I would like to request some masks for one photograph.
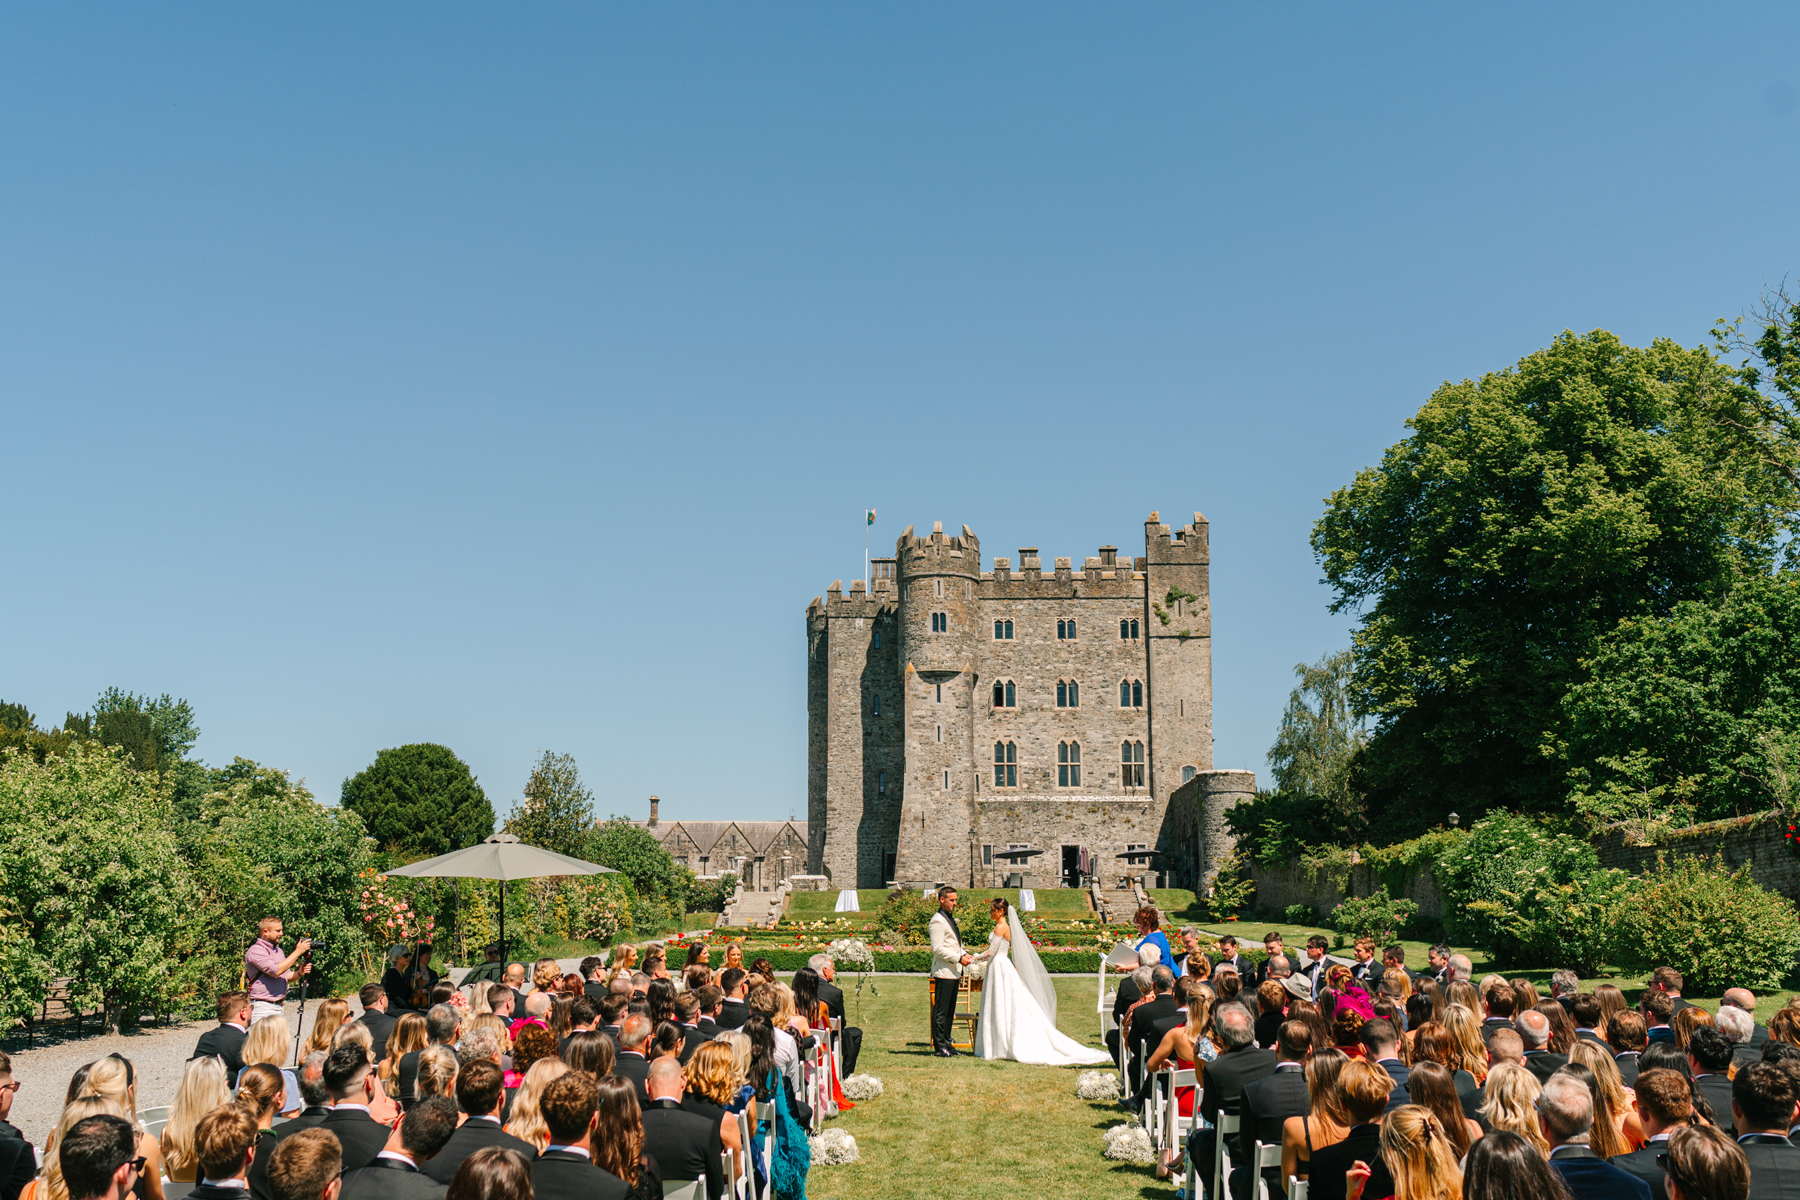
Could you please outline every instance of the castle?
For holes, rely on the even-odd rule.
[[[893,558],[872,559],[869,585],[854,580],[847,596],[838,581],[808,606],[808,871],[840,888],[948,882],[995,887],[1014,871],[1030,871],[1034,886],[1117,885],[1125,876],[1160,875],[1169,886],[1196,886],[1229,850],[1221,816],[1224,806],[1255,791],[1250,772],[1213,772],[1208,525],[1203,515],[1173,532],[1153,511],[1145,525],[1145,556],[1121,558],[1107,545],[1077,569],[1063,557],[1046,573],[1034,547],[982,569],[979,541],[965,524],[960,535],[902,533]],[[1023,847],[1043,852],[1023,862],[1006,854]]]

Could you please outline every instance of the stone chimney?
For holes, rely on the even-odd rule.
[[[649,798],[649,804],[650,812],[648,824],[648,828],[654,828],[658,826],[659,812],[659,800],[657,796],[653,795]]]

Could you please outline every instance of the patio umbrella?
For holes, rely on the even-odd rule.
[[[504,960],[504,911],[506,882],[516,879],[608,873],[618,873],[614,869],[525,844],[512,834],[498,833],[474,846],[392,869],[386,874],[410,877],[466,877],[501,881],[499,924],[501,952]]]

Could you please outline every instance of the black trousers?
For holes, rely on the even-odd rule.
[[[842,1031],[843,1074],[847,1076],[854,1073],[863,1038],[863,1032],[860,1028],[845,1026]]]
[[[952,1018],[955,1011],[959,989],[959,981],[954,978],[936,978],[933,982],[935,994],[932,1006],[931,1027],[932,1041],[934,1049],[952,1046]]]

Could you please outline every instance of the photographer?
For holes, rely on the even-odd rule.
[[[269,916],[261,919],[258,937],[245,955],[245,972],[252,1009],[252,1023],[267,1016],[283,1016],[283,1007],[290,983],[311,970],[310,964],[295,966],[313,948],[311,939],[301,939],[292,953],[284,956],[279,944],[283,934],[282,918]]]

